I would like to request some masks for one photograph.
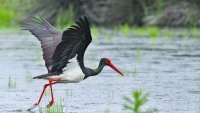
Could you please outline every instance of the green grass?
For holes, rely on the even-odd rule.
[[[48,86],[47,88],[44,92],[44,96],[46,96],[50,95],[50,88]]]
[[[33,81],[32,77],[33,78],[31,73],[29,72],[27,72],[26,77],[26,81],[27,83],[31,83]]]
[[[10,77],[12,76],[9,76],[8,81],[8,86],[9,90],[11,88],[16,88],[16,81],[15,81]]]
[[[95,42],[96,40],[97,42],[99,35],[99,31],[95,25],[92,25],[91,30],[91,34]]]
[[[133,70],[133,74],[132,72],[133,77],[136,77],[137,75],[137,71],[136,66]]]
[[[67,11],[60,9],[57,19],[56,24],[57,22],[57,28],[60,29],[64,30],[68,28],[72,25],[74,24],[74,9],[73,5],[69,5],[69,7],[68,11]]]
[[[72,89],[68,89],[64,90],[66,91],[66,96],[68,97],[72,97]]]
[[[139,60],[141,59],[142,55],[141,56],[140,48],[138,46],[136,49],[136,55]]]
[[[36,54],[35,59],[36,61],[40,61],[42,58],[42,54],[40,49],[37,49],[36,52],[35,56]]]
[[[159,37],[159,32],[160,32],[158,28],[156,27],[151,27],[149,30],[149,37],[154,39],[155,38]]]
[[[11,7],[9,2],[11,1],[5,0],[1,0],[0,9],[0,22],[1,20],[0,25],[0,29],[3,29],[8,27],[12,27],[16,25],[16,24],[13,20],[13,19],[15,15],[14,11],[12,7],[12,5]]]
[[[151,109],[147,111],[143,111],[142,108],[142,106],[148,102],[148,94],[143,94],[142,90],[141,89],[139,90],[133,90],[132,93],[132,97],[130,97],[124,96],[125,103],[124,106],[125,109],[131,111],[133,113],[145,113],[143,112],[152,113],[157,112],[157,111],[156,109],[152,109],[151,111]]]
[[[60,103],[57,103],[55,102],[52,107],[48,108],[45,108],[39,107],[39,112],[42,113],[63,113],[67,111],[64,110],[63,101],[64,103],[64,99],[60,98]]]
[[[130,26],[128,24],[124,24],[121,28],[121,31],[125,37],[129,35],[130,30]]]
[[[103,112],[106,113],[110,113],[110,111],[111,110],[107,109]]]
[[[109,41],[111,40],[111,37],[108,33],[106,36],[106,40]]]
[[[30,6],[30,2],[32,1],[29,0],[1,0],[0,3],[0,29],[9,29],[7,28],[11,29],[16,28],[14,29],[19,29],[19,25],[18,22],[19,18],[21,18],[24,14],[25,16],[25,9],[29,7]],[[19,7],[22,6],[24,7]]]

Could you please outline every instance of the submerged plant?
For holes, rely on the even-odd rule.
[[[143,112],[141,108],[146,102],[147,104],[148,98],[147,100],[148,94],[143,94],[142,90],[141,89],[139,90],[133,90],[132,93],[132,97],[129,97],[125,96],[124,99],[126,102],[124,105],[124,107],[127,111],[128,110],[132,111],[132,113],[144,113],[144,111]],[[155,109],[146,111],[145,112],[150,113],[156,112],[158,110]]]

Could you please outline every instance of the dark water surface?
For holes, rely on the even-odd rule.
[[[66,113],[104,113],[104,111],[109,109],[110,113],[125,113],[129,111],[124,110],[123,105],[125,102],[122,97],[126,95],[131,97],[131,91],[135,89],[142,89],[144,92],[149,94],[148,101],[143,107],[144,110],[153,108],[157,108],[160,113],[198,113],[200,106],[200,86],[200,39],[194,38],[184,39],[186,38],[176,38],[172,39],[168,38],[160,38],[156,39],[144,38],[125,38],[121,36],[116,36],[110,40],[102,38],[96,41],[93,41],[86,52],[85,59],[85,63],[86,67],[97,68],[100,58],[105,57],[110,58],[115,65],[121,70],[123,70],[125,77],[121,76],[108,67],[105,67],[103,71],[99,76],[91,77],[77,84],[58,84],[53,86],[55,99],[55,103],[60,103],[61,98],[63,99],[62,104]],[[0,102],[0,113],[15,112],[26,112],[25,109],[35,103],[36,103],[42,90],[44,84],[49,82],[45,80],[32,80],[31,77],[46,73],[39,42],[33,36],[28,33],[23,34],[16,33],[12,35],[14,33],[6,33],[0,32]],[[44,109],[46,105],[51,100],[49,90],[47,90],[47,94],[43,99],[40,106]],[[9,77],[10,75],[11,88],[8,88]],[[33,112],[39,112],[38,107]]]

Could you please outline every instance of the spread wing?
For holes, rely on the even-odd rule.
[[[88,45],[91,43],[92,39],[90,32],[89,22],[88,21],[86,17],[83,18],[85,19],[79,18],[79,21],[76,22],[77,25],[73,25],[68,29],[63,32],[62,38],[62,42],[57,46],[55,51],[53,55],[51,64],[50,69],[53,73],[55,71],[62,70],[69,62],[69,60],[73,58],[77,55],[78,55],[77,59],[79,62],[80,63],[83,58],[85,51]]]
[[[50,72],[50,70],[48,68],[51,64],[51,61],[52,57],[57,45],[61,42],[62,33],[60,32],[50,24],[42,17],[40,15],[40,18],[38,18],[32,17],[25,20],[21,25],[24,30],[28,30],[40,41],[42,50],[43,50],[43,58],[45,61],[45,65]]]

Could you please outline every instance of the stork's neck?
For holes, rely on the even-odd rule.
[[[95,75],[99,74],[102,70],[104,68],[105,64],[104,62],[100,61],[98,68],[94,70],[94,75]]]
[[[90,76],[94,76],[99,74],[101,72],[105,65],[105,63],[101,60],[97,69],[91,69],[86,67],[85,70],[86,73],[84,79],[85,79]]]

